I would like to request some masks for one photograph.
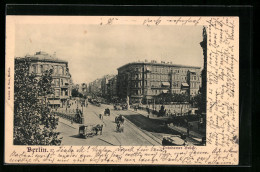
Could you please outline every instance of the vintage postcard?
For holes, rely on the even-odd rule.
[[[27,16],[6,15],[6,26],[5,127],[5,150],[4,163],[9,164],[129,164],[133,165],[142,164],[167,165],[237,165],[239,161],[239,25],[239,18],[226,16],[221,17],[159,16]]]

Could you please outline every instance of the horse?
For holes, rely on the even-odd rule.
[[[119,132],[123,132],[124,128],[123,127],[123,123],[119,122],[118,122],[116,127],[116,131]]]
[[[99,131],[101,136],[102,134],[103,125],[97,124],[94,128],[94,129],[96,133],[95,133],[97,136]]]

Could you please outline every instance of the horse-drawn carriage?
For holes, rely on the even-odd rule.
[[[160,111],[159,109],[159,113],[156,115],[161,116],[165,116],[166,114],[166,110],[162,104]]]
[[[92,137],[99,134],[102,135],[102,133],[103,125],[101,124],[102,125],[98,124],[96,125],[90,124],[92,125],[81,125],[79,128],[79,136],[84,138],[91,137]]]
[[[126,104],[122,104],[121,106],[122,110],[128,110],[128,105]]]
[[[75,122],[81,124],[83,123],[83,117],[84,119],[82,111],[80,109],[76,109],[76,113],[73,120]]]
[[[122,115],[118,115],[120,116],[115,117],[115,122],[117,126],[116,127],[116,131],[119,132],[123,132],[124,130],[124,119]]]
[[[104,116],[110,116],[110,109],[108,108],[106,108],[104,112]]]
[[[121,110],[121,106],[117,104],[114,105],[114,110]]]

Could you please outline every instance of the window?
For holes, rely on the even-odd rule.
[[[59,80],[60,79],[55,79],[55,86],[59,86],[60,85]]]
[[[40,73],[43,73],[43,65],[40,65]]]
[[[54,66],[54,74],[57,74],[58,72],[58,68],[57,70],[58,66]]]
[[[60,95],[60,90],[56,89],[58,90],[55,90],[55,97],[59,97]]]
[[[32,67],[32,71],[33,73],[37,73],[36,69],[37,69],[36,65],[33,65]]]
[[[49,65],[44,65],[44,70],[46,70],[44,71],[49,70]]]
[[[68,89],[66,89],[65,92],[65,96],[68,96]]]
[[[64,82],[63,84],[63,79],[61,79],[61,86],[63,86]]]

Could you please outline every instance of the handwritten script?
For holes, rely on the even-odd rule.
[[[12,139],[10,142],[11,148],[6,149],[5,158],[6,163],[52,164],[156,164],[179,165],[238,165],[239,116],[239,73],[238,69],[239,63],[238,44],[239,40],[238,31],[238,17],[122,17],[118,17],[97,17],[95,21],[98,27],[110,27],[110,25],[125,24],[134,24],[146,27],[160,27],[160,25],[176,25],[180,26],[187,25],[197,27],[202,25],[206,27],[207,39],[207,46],[206,50],[207,54],[207,105],[206,122],[207,126],[206,135],[206,146],[18,146],[12,145]],[[12,77],[9,73],[14,73],[8,68],[8,80]],[[8,97],[10,97],[10,81],[8,85]]]
[[[238,152],[231,149],[216,148],[212,152],[197,150],[197,147],[193,146],[181,147],[162,147],[154,146],[120,147],[111,149],[111,147],[94,146],[83,146],[78,148],[72,147],[65,147],[61,146],[56,149],[47,149],[43,152],[25,151],[19,153],[14,150],[9,157],[10,162],[15,163],[72,163],[70,164],[79,163],[94,163],[98,164],[111,163],[127,163],[125,164],[135,163],[146,164],[144,163],[159,164],[168,164],[168,162],[174,162],[180,164],[188,164],[192,163],[203,164],[216,164],[220,160],[224,162],[219,164],[232,164],[232,160],[233,154]],[[29,151],[32,148],[27,147]],[[223,155],[224,152],[228,153],[223,156]]]

